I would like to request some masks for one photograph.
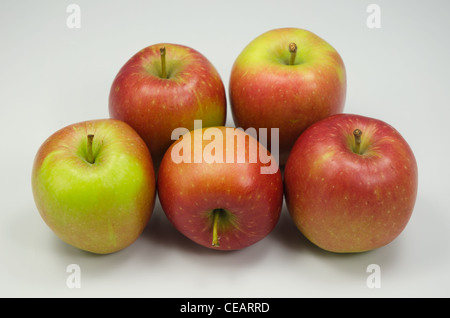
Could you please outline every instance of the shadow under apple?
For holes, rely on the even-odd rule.
[[[152,253],[156,253],[151,257],[159,257],[164,258],[164,254],[173,252],[182,253],[193,256],[188,260],[204,264],[206,260],[211,266],[226,267],[240,265],[251,266],[261,260],[269,252],[265,246],[266,240],[270,240],[270,235],[256,243],[240,250],[225,251],[212,249],[199,245],[183,235],[172,225],[165,215],[160,205],[159,200],[157,200],[153,214],[146,228],[140,238],[147,244],[151,245],[148,249],[153,249]]]
[[[307,257],[311,257],[321,262],[331,271],[337,271],[343,273],[367,275],[366,269],[369,264],[383,264],[384,267],[388,268],[390,263],[394,263],[400,252],[402,245],[401,238],[383,247],[369,251],[357,253],[336,253],[325,250],[317,246],[310,241],[298,230],[289,214],[286,205],[284,205],[280,216],[280,220],[274,230],[270,235],[275,240],[291,253],[303,254]],[[325,265],[329,263],[329,267]]]

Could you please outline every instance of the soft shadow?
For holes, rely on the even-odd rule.
[[[296,226],[288,212],[286,204],[284,204],[279,222],[271,235],[277,242],[287,249],[288,253],[301,253],[305,255],[313,257],[320,260],[325,264],[329,264],[333,271],[352,273],[361,271],[361,265],[367,266],[372,263],[382,264],[387,264],[395,260],[396,254],[398,254],[398,247],[393,244],[374,250],[358,253],[337,253],[325,250],[314,244],[305,237]]]
[[[307,239],[303,235],[298,229],[295,225],[288,211],[285,202],[280,215],[280,218],[275,228],[271,234],[271,238],[275,239],[279,243],[281,244],[291,252],[298,253],[304,251],[313,250],[318,247],[316,247]]]
[[[9,226],[10,236],[17,246],[22,252],[20,261],[35,261],[40,264],[48,264],[44,268],[42,275],[46,275],[54,269],[65,274],[65,268],[70,264],[77,264],[83,267],[89,265],[89,272],[93,275],[106,275],[112,270],[121,266],[130,257],[131,251],[126,249],[115,253],[102,255],[89,252],[79,249],[61,240],[47,225],[42,219],[35,207],[30,204],[25,207],[18,209],[17,217]]]
[[[156,200],[154,211],[148,224],[142,234],[140,239],[147,241],[155,247],[160,249],[163,251],[169,251],[175,249],[189,250],[192,252],[202,252],[205,248],[193,242],[178,231],[170,222],[167,218],[158,200]]]
[[[269,251],[266,247],[266,238],[252,245],[240,250],[226,251],[212,249],[199,245],[183,235],[173,226],[167,218],[158,201],[157,203],[151,219],[141,238],[144,242],[152,246],[154,257],[158,257],[162,259],[169,253],[182,253],[190,255],[190,260],[204,263],[206,257],[210,263],[219,266],[229,266],[246,264],[247,267],[253,263],[257,262],[266,255]]]

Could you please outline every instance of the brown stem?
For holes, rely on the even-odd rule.
[[[212,246],[219,247],[218,228],[218,222],[221,211],[222,213],[221,209],[217,209],[213,210],[213,231]]]
[[[296,57],[297,49],[298,49],[296,44],[293,42],[289,44],[290,60],[289,64],[294,66]]]
[[[354,152],[358,154],[360,154],[360,150],[361,140],[362,131],[359,129],[355,129],[353,132],[354,137],[355,141],[355,148]]]
[[[161,47],[160,49],[161,63],[161,77],[163,78],[167,78],[166,65],[166,61],[165,54],[166,56],[166,51],[165,47]]]
[[[87,137],[87,161],[92,164],[96,161],[95,160],[93,153],[93,140],[94,136],[93,134],[89,134]]]

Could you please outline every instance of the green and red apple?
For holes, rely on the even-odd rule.
[[[82,122],[67,126],[52,134],[40,147],[34,160],[32,172],[32,190],[38,211],[45,222],[58,237],[67,243],[80,249],[94,253],[103,254],[116,252],[132,244],[140,235],[146,226],[152,214],[156,192],[155,174],[150,153],[145,143],[133,128],[121,121],[112,119],[102,119]]]
[[[163,158],[158,175],[158,193],[162,208],[169,220],[178,231],[201,246],[218,250],[239,250],[252,245],[266,237],[273,230],[279,219],[283,201],[283,188],[281,172],[273,156],[254,138],[242,130],[230,127],[210,127],[196,129],[186,133],[171,145]]]
[[[308,240],[325,250],[340,253],[362,252],[376,249],[388,244],[400,235],[409,221],[414,208],[418,186],[418,171],[415,157],[409,145],[395,128],[381,120],[353,114],[337,114],[322,120],[309,127],[298,139],[292,149],[285,167],[285,197],[289,212],[295,224]]]
[[[310,31],[296,28],[279,28],[264,33],[257,37],[246,46],[234,62],[231,72],[229,87],[230,104],[235,125],[246,129],[250,127],[257,128],[279,128],[279,140],[280,164],[284,165],[295,141],[308,126],[326,117],[343,111],[346,95],[346,70],[342,59],[338,52],[326,41]],[[267,148],[271,149],[271,139],[269,135]]]
[[[110,117],[124,121],[133,127],[145,141],[150,150],[155,165],[159,165],[163,155],[173,141],[171,137],[171,132],[178,127],[186,127],[192,131],[194,120],[203,120],[203,126],[211,126],[224,125],[226,120],[226,95],[223,83],[216,69],[206,57],[192,48],[180,44],[160,43],[145,48],[138,52],[125,63],[116,76],[111,86],[109,101],[109,107]]]

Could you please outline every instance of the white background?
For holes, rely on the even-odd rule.
[[[369,1],[359,0],[198,1],[99,1],[2,1],[0,5],[0,119],[0,173],[0,296],[5,297],[376,297],[450,297],[450,194],[448,128],[450,89],[449,1],[373,1],[381,7],[381,29],[369,29],[366,24]],[[345,111],[382,119],[397,128],[412,147],[419,165],[419,191],[413,216],[404,232],[392,243],[375,251],[352,255],[337,255],[320,250],[305,240],[293,225],[284,206],[280,222],[270,236],[249,248],[235,252],[218,252],[195,245],[172,228],[158,204],[146,230],[133,245],[115,254],[100,256],[78,250],[60,241],[42,221],[34,204],[30,182],[32,162],[39,145],[56,130],[75,122],[108,117],[108,98],[110,85],[120,67],[135,53],[146,46],[160,42],[171,42],[191,46],[205,55],[218,68],[227,90],[231,67],[238,54],[256,36],[271,29],[286,26],[306,28],[324,38],[340,52],[347,68],[348,88]],[[66,7],[73,2],[81,7],[81,29],[69,29],[66,24]],[[68,264],[78,264],[81,269],[81,288],[71,290],[66,284]],[[368,264],[379,264],[381,271],[381,288],[369,288],[366,283]],[[230,111],[227,124],[233,125]]]

